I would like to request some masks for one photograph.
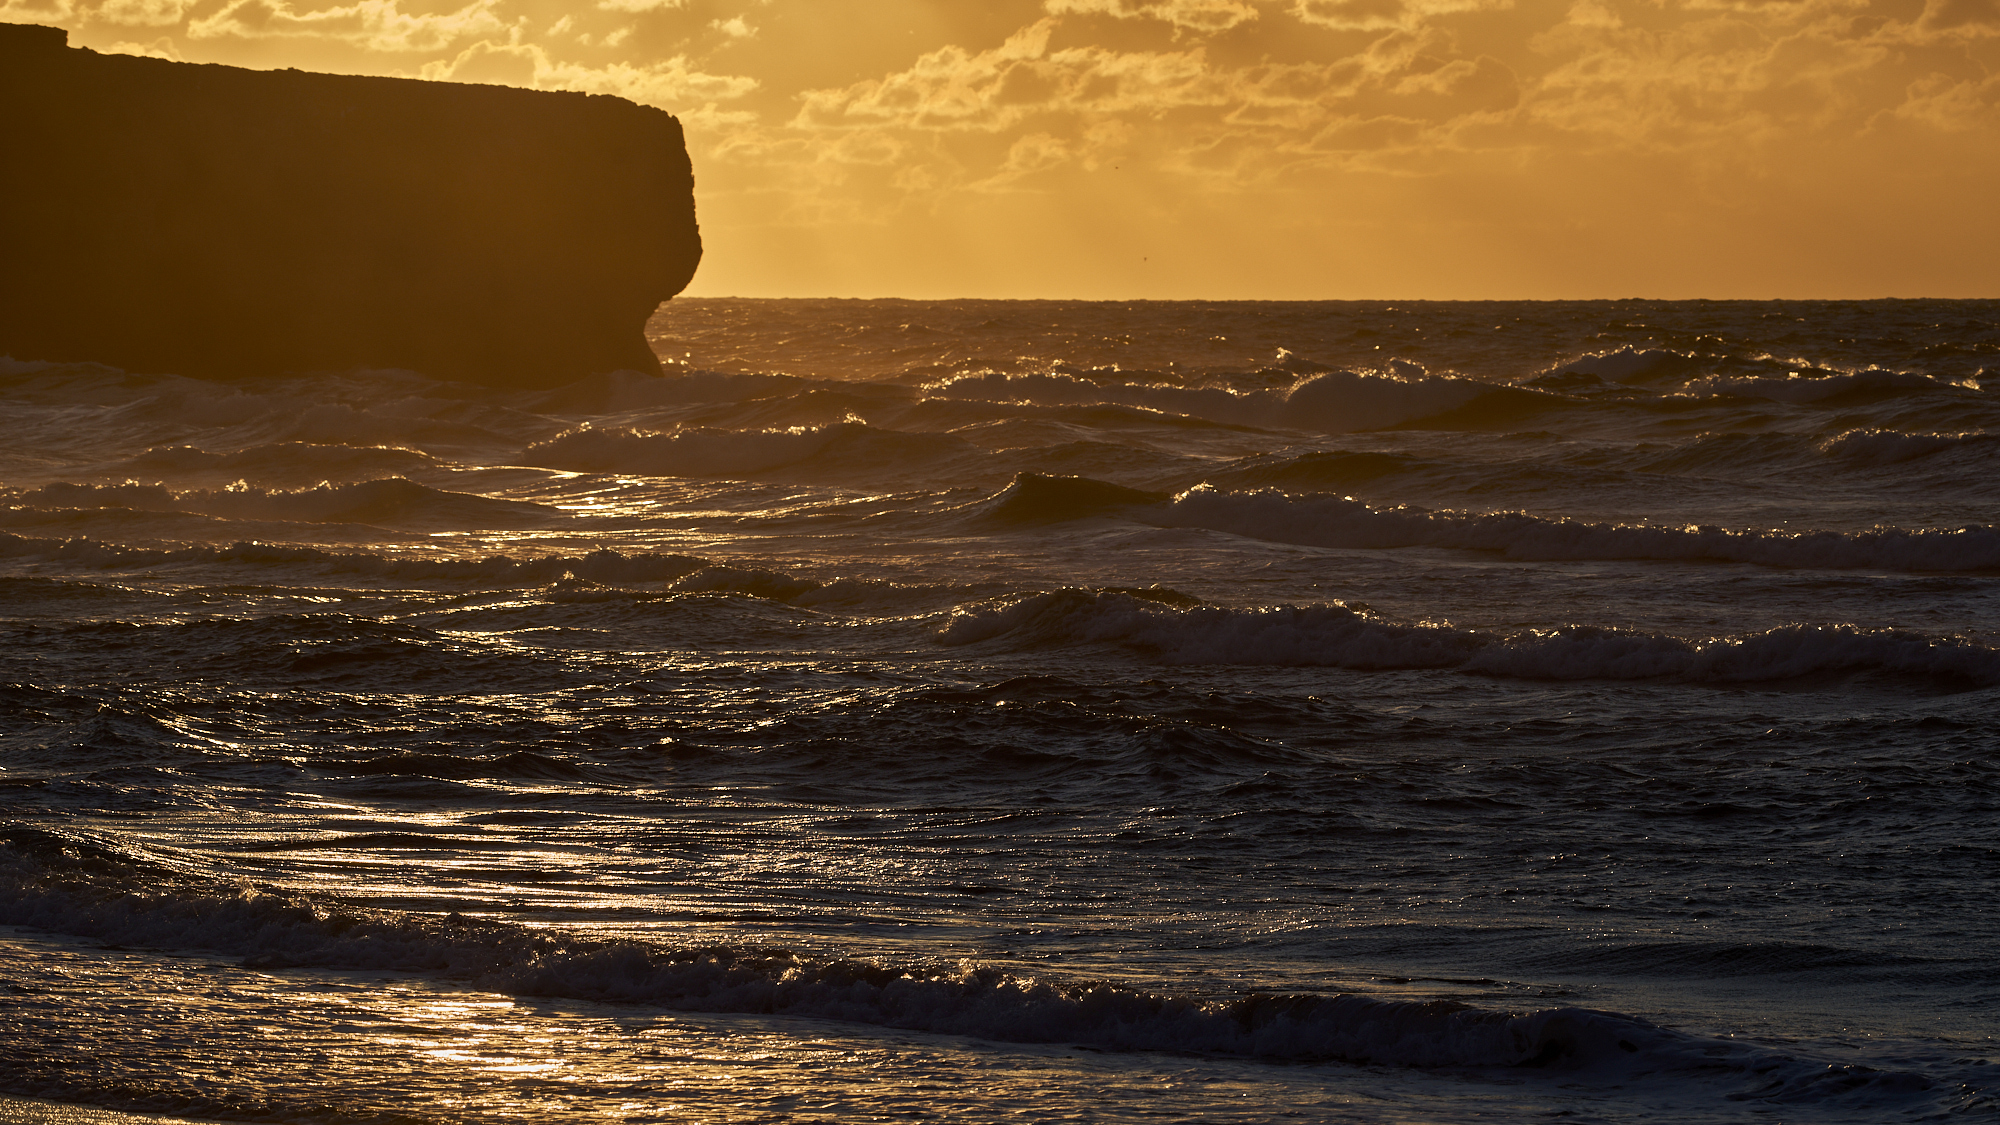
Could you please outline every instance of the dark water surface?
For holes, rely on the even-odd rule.
[[[0,1092],[205,1116],[308,1121],[1974,1121],[2000,1116],[2000,519],[2000,302],[1154,303],[679,300],[652,324],[670,377],[606,376],[549,392],[499,393],[386,370],[241,383],[4,360],[0,369],[0,1081]]]

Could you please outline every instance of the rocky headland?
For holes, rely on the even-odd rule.
[[[60,28],[0,24],[0,352],[21,360],[94,361],[133,371],[231,378],[358,368],[399,368],[496,386],[543,387],[610,370],[659,371],[643,329],[654,309],[687,285],[701,256],[690,166],[679,121],[667,113],[611,96],[385,78],[198,65],[72,49]]]

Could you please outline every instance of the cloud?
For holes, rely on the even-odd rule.
[[[4,22],[63,24],[74,19],[75,8],[71,0],[5,0],[0,6],[0,17],[4,17]]]
[[[1990,130],[2000,125],[2000,74],[1979,79],[1956,80],[1941,74],[1932,74],[1911,85],[1907,99],[1893,111],[1896,118],[1946,133],[1964,133],[1976,130]]]
[[[115,42],[105,49],[105,53],[116,54],[123,54],[166,59],[173,61],[184,61],[178,47],[172,37],[162,37],[147,43],[125,41]]]
[[[1182,52],[1123,52],[1091,46],[1051,52],[1047,47],[1052,23],[1043,21],[1017,32],[996,48],[974,53],[953,45],[925,54],[906,70],[842,88],[806,92],[795,125],[807,128],[839,127],[844,124],[894,125],[904,128],[1001,131],[1032,118],[1053,114],[1158,113],[1189,105],[1220,105],[1226,100],[1198,47]]]
[[[1465,12],[1503,10],[1514,7],[1512,0],[1297,0],[1290,12],[1301,23],[1337,30],[1363,30],[1413,29],[1434,21],[1436,17]]]
[[[240,38],[244,39],[283,38],[332,40],[383,53],[427,52],[442,49],[468,38],[505,32],[508,25],[496,14],[502,0],[478,0],[452,12],[413,14],[402,12],[396,0],[358,0],[352,5],[296,13],[286,0],[237,0],[212,15],[188,24],[187,35],[193,39]]]
[[[533,87],[539,86],[538,74],[550,66],[542,47],[481,40],[466,48],[449,61],[434,62],[425,66],[421,73],[427,79],[472,83],[485,83]]]
[[[1014,184],[1037,173],[1059,167],[1070,162],[1075,155],[1075,147],[1072,141],[1043,132],[1035,132],[1019,136],[1009,145],[1004,162],[994,175],[989,178],[984,186],[990,188]]]
[[[595,67],[574,63],[552,62],[537,73],[537,86],[617,95],[631,100],[683,112],[706,104],[743,98],[758,89],[759,80],[747,76],[712,73],[699,69],[687,56],[677,56],[645,65],[613,63]]]
[[[1929,0],[1918,26],[1930,31],[1947,31],[1986,36],[2000,35],[2000,0]]]
[[[683,113],[717,102],[739,99],[757,90],[758,80],[744,76],[711,74],[698,68],[684,55],[642,65],[618,62],[592,66],[554,60],[542,45],[483,40],[470,45],[451,58],[425,65],[420,76],[436,80],[488,83],[609,94]]]
[[[1106,15],[1122,19],[1146,18],[1172,24],[1177,27],[1207,32],[1227,30],[1259,17],[1258,8],[1243,0],[1046,0],[1045,10],[1052,15]]]
[[[194,5],[195,0],[108,0],[91,11],[93,18],[104,22],[125,26],[159,27],[179,24]]]
[[[934,191],[1010,188],[1062,167],[1086,171],[1114,164],[1193,178],[1189,186],[1212,191],[1297,175],[1304,169],[1353,167],[1357,154],[1389,149],[1399,153],[1397,174],[1407,174],[1410,153],[1460,148],[1468,125],[1505,122],[1523,102],[1523,80],[1495,56],[1465,52],[1447,33],[1388,33],[1353,54],[1328,61],[1219,63],[1201,41],[1175,50],[1121,50],[1096,44],[1053,48],[1060,18],[1047,16],[984,52],[950,46],[924,54],[905,70],[834,89],[808,91],[790,127],[808,136],[805,151],[823,151],[829,139],[857,129],[938,135],[951,157],[951,175],[938,168],[920,181]],[[994,137],[990,143],[949,140],[952,135]]]
[[[1539,34],[1533,45],[1551,63],[1539,77],[1527,114],[1536,122],[1585,143],[1706,150],[1721,158],[1730,147],[1747,155],[1754,147],[1818,137],[1827,142],[1862,134],[1873,117],[1902,105],[1911,87],[1940,63],[1984,74],[1978,62],[1921,27],[1872,14],[1869,4],[1824,0],[1734,8],[1682,8],[1673,21],[1624,17],[1616,0],[1579,0],[1563,22]],[[1912,48],[1930,41],[1921,55]]]

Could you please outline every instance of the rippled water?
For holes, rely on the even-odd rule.
[[[236,383],[7,360],[0,368],[0,925],[0,1092],[203,1116],[325,1121],[1207,1120],[1977,1121],[2000,1113],[1999,755],[2000,593],[2000,303],[1138,303],[682,300],[652,324],[673,374],[506,394],[384,371]]]

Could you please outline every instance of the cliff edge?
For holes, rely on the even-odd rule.
[[[60,28],[0,24],[0,333],[0,352],[21,359],[99,362],[131,370],[216,378],[387,366],[502,387],[546,387],[604,370],[660,370],[643,334],[649,314],[688,283],[701,255],[684,134],[674,116],[611,96],[183,63],[70,49]]]

